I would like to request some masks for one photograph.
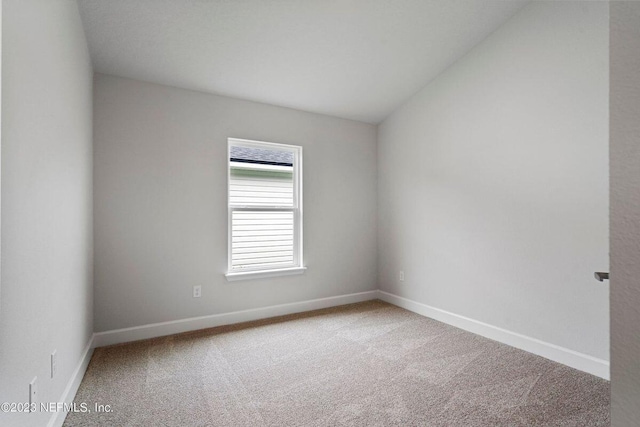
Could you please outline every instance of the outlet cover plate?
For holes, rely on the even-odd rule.
[[[51,366],[51,378],[53,379],[55,376],[57,369],[57,350],[54,350],[51,354],[51,358],[50,362]]]
[[[37,383],[37,376],[32,379],[29,385],[29,402],[30,406],[37,405],[38,396]]]

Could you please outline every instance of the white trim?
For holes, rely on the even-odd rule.
[[[94,347],[94,343],[95,333],[90,339],[85,348],[78,364],[61,396],[57,401],[69,404],[74,401],[77,391],[81,383],[92,356]],[[66,419],[67,412],[63,411],[53,412],[46,427],[61,427]]]
[[[370,300],[378,299],[378,291],[367,291],[358,293],[310,300],[239,311],[157,323],[140,326],[95,333],[94,338],[94,347],[99,347],[151,338],[225,325],[314,310]]]
[[[297,146],[297,153],[296,160],[294,163],[294,195],[295,193],[297,211],[294,214],[294,223],[297,233],[297,239],[294,240],[294,248],[298,248],[294,252],[296,266],[304,266],[303,249],[303,179],[303,146]]]
[[[234,281],[254,279],[273,277],[292,275],[302,274],[306,271],[306,267],[294,267],[292,268],[287,268],[268,270],[240,271],[232,272],[225,274],[227,281]]]
[[[383,291],[378,290],[379,299],[410,311],[448,324],[531,353],[591,374],[607,380],[610,378],[610,365],[608,361],[585,354],[514,332],[453,313],[424,304]]]

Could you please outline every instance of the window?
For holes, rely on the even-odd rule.
[[[244,140],[229,138],[229,169],[228,192],[229,228],[229,261],[227,279],[232,280],[277,275],[302,273],[304,269],[302,262],[302,148],[298,146]]]

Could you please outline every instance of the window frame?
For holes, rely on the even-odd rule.
[[[302,274],[306,269],[303,262],[303,199],[302,170],[303,150],[302,146],[235,138],[230,137],[227,141],[227,181],[228,239],[228,261],[226,277],[229,281],[297,274]],[[293,166],[293,207],[277,206],[271,206],[231,205],[231,146],[237,146],[249,148],[274,149],[290,152],[294,155]],[[233,238],[232,233],[232,214],[237,211],[293,212],[293,263],[284,263],[267,268],[263,267],[250,267],[233,270],[232,265]]]

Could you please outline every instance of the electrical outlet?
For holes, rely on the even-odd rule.
[[[199,285],[193,287],[193,296],[194,298],[198,298],[201,297],[201,286]]]
[[[54,350],[51,354],[50,362],[51,368],[51,378],[53,379],[56,373],[57,369],[57,350]]]
[[[400,271],[399,274],[399,279],[402,283],[405,279],[404,271]]]
[[[32,381],[30,382],[29,387],[29,401],[30,407],[33,407],[37,405],[38,399],[37,381],[37,377],[34,377]]]

